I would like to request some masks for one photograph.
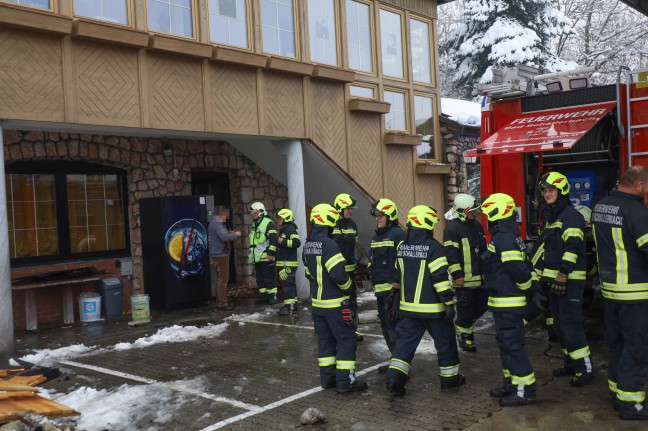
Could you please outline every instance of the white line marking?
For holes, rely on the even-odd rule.
[[[174,382],[165,382],[121,372],[101,367],[85,364],[79,362],[63,360],[58,362],[61,364],[79,368],[86,369],[102,373],[147,384],[156,384],[163,385],[175,390],[215,401],[225,403],[245,410],[256,411],[262,407],[256,405],[250,404],[224,397],[214,395],[193,389]]]
[[[201,431],[214,431],[232,423],[236,422],[273,409],[294,401],[311,395],[324,390],[322,387],[315,387],[267,405],[258,409],[258,410],[246,412],[236,416],[231,417],[202,429]],[[377,369],[381,366],[387,364],[387,362],[374,365],[356,373],[356,376],[361,376]]]
[[[230,320],[242,323],[248,323],[265,325],[285,327],[292,328],[306,329],[310,330],[314,330],[314,326],[294,325],[281,323],[261,321],[252,319],[238,318],[233,318]],[[360,333],[364,336],[373,337],[382,339],[383,335],[364,333]]]

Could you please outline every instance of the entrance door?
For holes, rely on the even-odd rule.
[[[214,206],[223,206],[229,209],[231,214],[233,214],[231,200],[229,174],[222,172],[192,172],[192,178],[191,187],[193,195],[210,195],[214,197]],[[227,284],[236,284],[236,270],[235,266],[236,256],[234,247],[231,251],[232,257],[230,260],[230,276]],[[225,222],[227,229],[232,229],[233,227],[231,218]]]

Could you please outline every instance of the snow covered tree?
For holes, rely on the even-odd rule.
[[[551,0],[465,0],[462,21],[454,33],[441,48],[441,56],[445,55],[456,68],[452,75],[452,83],[458,93],[466,99],[471,99],[475,84],[492,82],[492,66],[507,67],[522,64],[538,67],[548,71],[556,71],[574,67],[576,64],[563,61],[552,50],[552,40],[572,32],[571,20],[551,5]]]

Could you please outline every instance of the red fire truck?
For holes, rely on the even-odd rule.
[[[567,176],[571,185],[570,199],[575,204],[591,208],[615,186],[621,173],[632,165],[648,165],[648,69],[633,70],[623,67],[618,70],[616,84],[596,87],[590,86],[588,73],[592,70],[581,69],[577,71],[538,75],[531,68],[519,67],[494,72],[495,83],[480,88],[481,94],[485,96],[482,112],[482,142],[477,148],[466,153],[466,157],[480,157],[481,169],[481,196],[499,192],[511,195],[518,206],[519,221],[523,239],[534,240],[537,233],[540,217],[538,183],[542,173],[555,169]]]

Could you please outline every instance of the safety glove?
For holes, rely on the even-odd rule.
[[[284,281],[288,278],[291,273],[291,269],[289,267],[285,267],[279,271],[279,278]]]
[[[551,290],[554,294],[559,295],[564,295],[566,292],[567,275],[559,272],[555,278],[552,282],[551,286]]]
[[[528,302],[533,302],[538,309],[545,314],[548,311],[546,306],[547,302],[547,297],[544,296],[540,286],[537,281],[533,281],[532,287],[523,292]]]
[[[353,276],[353,280],[355,287],[356,291],[361,290],[363,287],[362,281],[360,275],[358,271],[354,271]]]
[[[351,308],[350,301],[348,300],[344,300],[341,304],[341,312],[343,321],[346,327],[353,327],[354,323],[353,312]]]
[[[399,319],[400,315],[399,310],[400,312],[400,293],[398,289],[392,288],[388,296],[386,303],[386,309],[387,315],[391,322],[395,322]]]

